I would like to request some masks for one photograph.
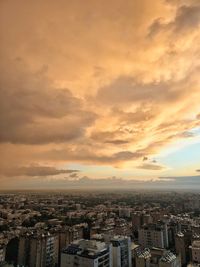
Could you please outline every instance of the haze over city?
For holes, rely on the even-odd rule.
[[[198,189],[200,185],[200,80],[199,76],[200,64],[200,0],[100,0],[75,0],[71,1],[61,0],[57,1],[49,0],[0,0],[0,151],[1,155],[0,168],[0,186],[1,190],[14,189],[64,189],[75,188],[141,188],[169,188]]]

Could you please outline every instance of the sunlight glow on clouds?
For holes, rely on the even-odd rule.
[[[200,2],[195,0],[155,0],[153,5],[149,0],[108,1],[78,0],[72,1],[28,0],[2,0],[0,4],[0,34],[1,38],[0,61],[0,123],[1,181],[5,187],[22,179],[25,186],[26,179],[37,185],[43,172],[42,179],[56,177],[70,177],[70,168],[63,169],[59,166],[80,165],[80,172],[75,171],[74,179],[92,174],[92,178],[101,177],[98,172],[100,167],[102,177],[118,176],[130,179],[138,178],[142,180],[156,178],[164,173],[166,176],[181,173],[181,167],[185,171],[184,175],[194,175],[195,170],[200,169],[200,162],[196,161],[185,170],[185,154],[181,153],[182,149],[195,143],[200,143],[200,82],[199,78],[200,66]],[[178,168],[166,158],[180,150]]]

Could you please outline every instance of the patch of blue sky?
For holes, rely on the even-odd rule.
[[[165,165],[169,166],[174,169],[178,168],[182,168],[184,166],[191,166],[198,164],[200,165],[200,139],[199,142],[197,142],[185,145],[185,146],[180,147],[180,149],[172,150],[172,152],[167,154],[161,158],[162,163]]]

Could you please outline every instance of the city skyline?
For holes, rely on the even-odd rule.
[[[1,189],[49,189],[75,187],[85,188],[100,187],[152,187],[177,188],[198,187],[200,176],[200,82],[199,78],[200,60],[200,2],[196,0],[154,0],[153,3],[147,0],[115,0],[107,1],[87,0],[61,1],[43,0],[0,0],[0,9],[0,150],[1,154],[0,171],[0,179]]]

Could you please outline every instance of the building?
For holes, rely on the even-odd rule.
[[[7,245],[0,245],[0,264],[4,262],[5,260],[6,246]]]
[[[103,242],[101,242],[94,240],[87,240],[81,239],[83,240],[76,241],[74,242],[61,252],[61,267],[71,267],[75,266],[86,267],[112,267],[112,246]]]
[[[119,217],[124,218],[130,218],[131,216],[131,210],[128,208],[120,208],[119,211]]]
[[[195,264],[200,264],[200,240],[195,240],[194,242],[193,240],[191,247],[190,245],[191,252],[192,262]]]
[[[113,267],[131,267],[132,265],[132,258],[131,245],[131,241],[130,237],[124,236],[114,236],[114,237],[110,239],[110,241],[112,245],[113,264]]]
[[[138,240],[140,245],[145,248],[145,247],[149,248],[153,247],[164,248],[168,248],[168,236],[167,225],[163,223],[158,223],[160,224],[151,224],[145,225],[141,228],[140,228],[138,232],[139,236]]]
[[[176,234],[175,239],[175,245],[176,253],[180,255],[181,257],[181,261],[182,265],[184,265],[189,261],[190,255],[189,246],[191,245],[192,233],[188,231],[184,232],[180,232]]]
[[[159,249],[155,248],[149,249],[147,248],[143,249],[139,248],[136,250],[135,257],[135,267],[181,267],[181,263],[180,258],[176,256],[176,255],[169,251],[164,249]]]
[[[138,230],[142,225],[142,216],[140,212],[134,212],[132,215],[132,224],[133,230]]]
[[[83,238],[83,228],[79,227],[64,227],[66,228],[62,228],[58,233],[59,237],[59,246],[60,250],[61,250],[71,243],[75,240],[78,240]]]
[[[19,266],[40,267],[52,267],[57,266],[58,262],[58,254],[59,242],[58,235],[47,233],[40,233],[42,234],[34,233],[26,233],[26,234],[20,237],[19,243],[18,260],[18,264]]]
[[[143,214],[142,217],[142,224],[144,225],[153,223],[153,219],[151,215],[149,214]]]
[[[180,258],[173,254],[173,253],[169,251],[165,253],[160,259],[159,263],[159,267],[181,267],[181,262]]]
[[[140,249],[140,248],[136,250],[134,260],[135,258],[135,267],[150,267],[150,263],[151,257],[150,249],[146,248],[144,249]]]

